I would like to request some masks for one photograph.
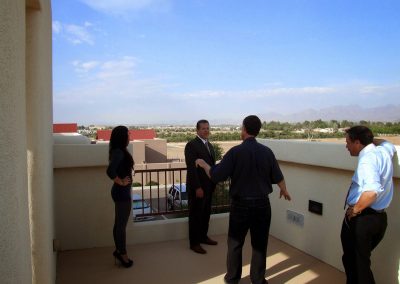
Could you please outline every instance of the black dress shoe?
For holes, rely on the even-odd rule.
[[[218,242],[211,239],[207,237],[208,238],[200,242],[203,244],[212,245],[217,245],[218,243]]]
[[[193,245],[189,248],[192,250],[197,253],[202,254],[206,254],[206,250],[205,250],[199,245]]]

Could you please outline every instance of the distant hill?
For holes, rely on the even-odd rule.
[[[369,121],[396,122],[400,122],[400,105],[396,106],[390,105],[372,108],[363,108],[357,105],[352,105],[348,106],[336,106],[317,110],[313,109],[308,109],[290,114],[281,114],[273,112],[258,114],[262,121],[272,121],[270,120],[285,122],[302,122],[306,120],[312,121],[320,119],[324,121],[336,120],[343,121],[341,120],[356,121],[364,120]]]

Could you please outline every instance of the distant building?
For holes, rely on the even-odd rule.
[[[129,140],[133,146],[133,151],[134,159],[136,163],[163,163],[167,161],[167,145],[165,139],[156,139],[156,133],[154,129],[134,129],[129,131]],[[96,143],[108,143],[110,140],[112,130],[97,130]]]
[[[315,132],[322,133],[334,133],[334,129],[332,128],[316,128],[312,130]]]
[[[135,162],[139,164],[146,163],[146,164],[153,163],[165,163],[167,160],[167,147],[165,139],[157,139],[155,129],[135,129],[133,130],[129,130],[129,139],[131,142],[129,148],[133,154]],[[84,135],[78,133],[78,128],[76,123],[62,123],[58,124],[53,124],[53,138],[54,144],[84,144],[109,143],[112,130],[97,130],[96,141],[92,141]]]
[[[137,140],[142,140],[155,139],[156,137],[156,133],[154,129],[136,129],[132,130],[129,130],[129,139],[130,141]],[[97,130],[96,140],[105,141],[109,141],[110,139],[112,130]]]
[[[77,133],[78,131],[77,123],[55,123],[57,124],[53,124],[53,133]]]
[[[54,144],[90,144],[91,142],[89,138],[78,133],[78,128],[77,123],[56,123],[58,124],[53,124],[53,138]]]

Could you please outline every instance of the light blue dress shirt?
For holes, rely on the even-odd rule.
[[[373,209],[379,210],[387,208],[392,200],[393,194],[393,165],[392,158],[397,149],[390,143],[386,141],[377,146],[370,144],[363,148],[358,157],[358,165],[352,178],[352,182],[347,199],[347,204],[352,205],[356,204],[363,192],[368,191],[373,191],[377,193],[377,197],[374,203],[369,206]]]

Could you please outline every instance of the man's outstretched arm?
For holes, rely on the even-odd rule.
[[[211,178],[210,172],[211,166],[206,163],[203,159],[196,159],[195,163],[197,167],[198,166],[199,166],[203,168],[209,178]]]

